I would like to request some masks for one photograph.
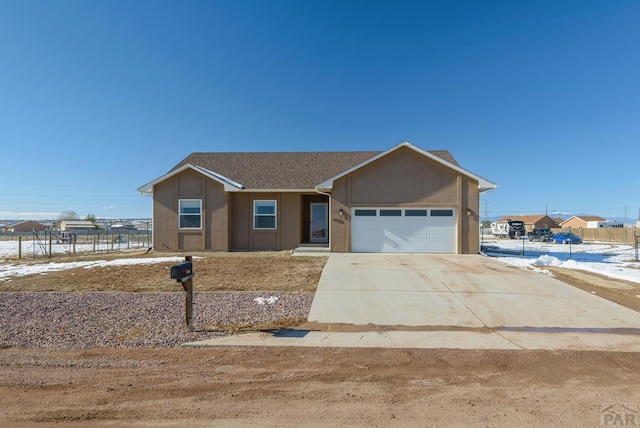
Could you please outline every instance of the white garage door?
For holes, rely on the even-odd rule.
[[[404,252],[427,253],[455,253],[456,231],[457,226],[455,209],[432,208],[355,208],[352,213],[352,252]]]

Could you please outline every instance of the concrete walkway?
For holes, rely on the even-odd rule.
[[[307,330],[261,333],[234,336],[199,342],[200,346],[271,346],[382,347],[488,349],[578,349],[640,351],[640,313],[606,300],[542,274],[506,264],[480,255],[372,254],[332,254],[324,268],[308,319]]]
[[[502,331],[486,332],[454,331],[379,331],[357,332],[331,332],[296,330],[285,330],[270,332],[248,333],[183,344],[182,347],[237,347],[252,346],[275,347],[336,347],[349,348],[353,347],[372,348],[406,348],[425,349],[442,348],[465,349],[496,349],[561,350],[581,350],[631,352],[640,352],[640,334],[619,334],[572,332],[553,333],[537,332],[506,332]]]

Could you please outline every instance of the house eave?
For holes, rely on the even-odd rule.
[[[209,170],[200,166],[188,163],[163,175],[152,181],[136,189],[142,194],[149,195],[153,195],[153,189],[155,185],[167,179],[188,169],[191,169],[202,174],[224,186],[225,191],[235,191],[245,188],[242,184],[236,182],[222,175]]]
[[[315,188],[305,189],[263,189],[245,188],[234,190],[240,193],[248,193],[246,192],[253,193],[315,193]]]

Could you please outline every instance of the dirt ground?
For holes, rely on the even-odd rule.
[[[599,426],[607,415],[635,416],[640,409],[640,359],[633,353],[432,350],[279,348],[210,348],[206,349],[100,349],[61,351],[7,349],[0,352],[0,425],[21,427],[38,425],[62,427],[129,426],[271,426],[275,427],[298,426],[410,426],[433,427],[468,426]]]
[[[496,351],[437,349],[231,348],[125,349],[97,348],[86,350],[0,349],[0,426],[90,426],[280,426],[411,426],[432,427],[471,426],[593,426],[640,424],[640,359],[637,353],[571,351]],[[196,260],[196,284],[211,291],[252,289],[279,290],[287,284],[289,289],[313,291],[326,259],[289,257],[285,252],[254,255],[216,255]],[[60,273],[19,278],[0,285],[2,291],[31,290],[76,291],[80,288],[105,291],[173,291],[175,284],[168,280],[168,264],[139,267],[80,269]],[[554,269],[557,278],[637,310],[638,286],[592,275]]]

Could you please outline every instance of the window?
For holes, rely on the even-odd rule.
[[[399,209],[381,209],[380,212],[380,216],[401,216],[401,212],[403,212]]]
[[[452,217],[453,215],[453,210],[447,209],[435,209],[431,210],[431,216],[434,217]]]
[[[408,217],[426,217],[427,215],[427,210],[425,209],[406,209],[405,212],[405,216]]]
[[[183,199],[179,201],[179,229],[201,229],[202,207],[202,201],[198,199]]]
[[[276,229],[276,200],[254,200],[254,229]]]
[[[377,210],[373,209],[357,209],[354,211],[354,215],[357,216],[376,216],[377,214]]]

